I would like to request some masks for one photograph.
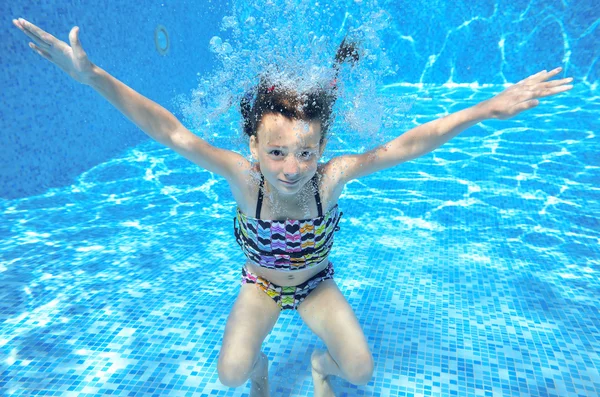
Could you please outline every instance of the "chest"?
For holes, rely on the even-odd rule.
[[[263,185],[262,201],[259,204],[259,197],[260,181],[253,180],[249,177],[249,182],[245,189],[242,200],[238,200],[238,205],[242,212],[255,218],[258,205],[260,205],[260,218],[267,220],[279,220],[296,219],[296,220],[317,218],[319,214],[315,189],[318,189],[318,194],[321,204],[322,214],[325,214],[336,205],[341,192],[337,192],[335,188],[327,178],[321,174],[316,180],[316,186],[311,186],[287,202],[275,199]]]

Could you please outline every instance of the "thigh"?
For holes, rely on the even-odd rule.
[[[278,319],[280,312],[278,305],[268,296],[254,284],[242,284],[237,298],[227,319],[219,360],[235,360],[242,363],[248,360],[252,362],[259,353],[263,341],[270,332]]]
[[[302,319],[307,325],[325,344],[330,354],[341,368],[345,363],[354,363],[359,362],[371,356],[366,338],[354,312],[332,278],[321,282],[307,297],[299,306],[298,311]]]

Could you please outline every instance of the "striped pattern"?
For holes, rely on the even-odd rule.
[[[234,220],[234,229],[236,240],[247,257],[255,263],[265,268],[287,270],[300,270],[318,264],[327,257],[333,244],[333,236],[335,231],[339,230],[338,224],[342,214],[336,204],[332,209],[322,216],[317,218],[300,220],[266,220],[249,217],[237,209],[237,214]]]
[[[281,310],[297,310],[299,306],[312,291],[324,280],[333,278],[335,273],[332,262],[329,262],[328,267],[305,282],[296,286],[280,286],[252,273],[244,266],[242,270],[241,284],[255,284],[272,299],[274,300]]]

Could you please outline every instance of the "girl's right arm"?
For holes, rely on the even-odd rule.
[[[79,28],[74,26],[69,35],[71,46],[23,19],[13,20],[13,24],[35,42],[28,45],[40,55],[55,64],[77,81],[92,87],[149,136],[164,145],[170,148],[201,167],[222,176],[231,182],[235,180],[248,161],[242,156],[234,152],[214,147],[185,128],[175,116],[163,107],[138,93],[105,71],[90,62],[78,38]]]

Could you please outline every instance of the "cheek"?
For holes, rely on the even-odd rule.
[[[277,169],[279,163],[269,158],[269,156],[264,156],[260,158],[260,162],[261,168],[262,169],[268,172],[272,172]]]
[[[314,173],[318,168],[318,161],[316,160],[311,160],[304,163],[304,168],[306,169],[306,173]]]

